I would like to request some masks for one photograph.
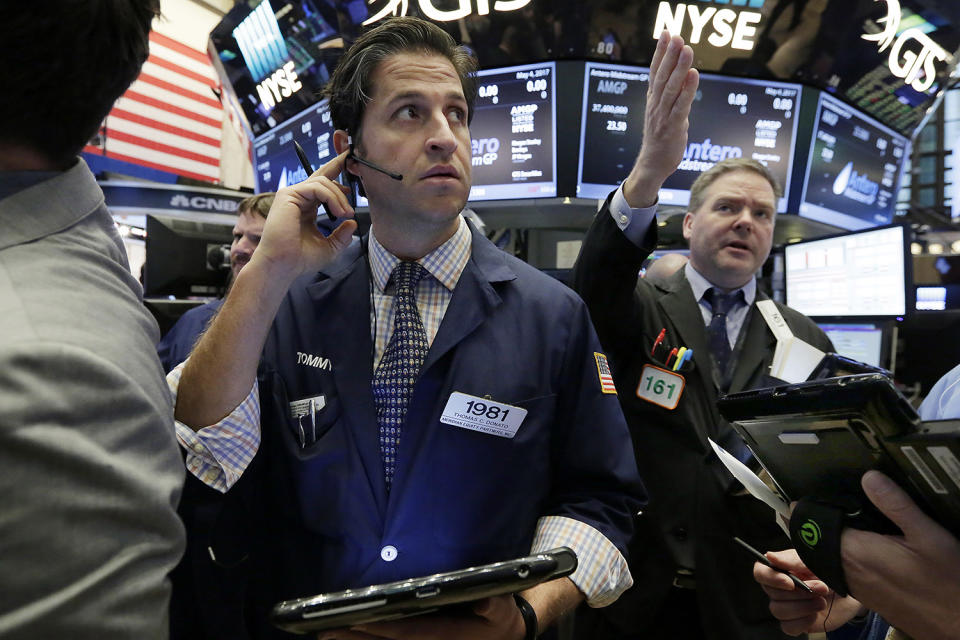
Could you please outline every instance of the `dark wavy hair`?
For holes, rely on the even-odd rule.
[[[160,12],[160,0],[46,0],[34,2],[0,2],[0,67],[4,96],[0,103],[0,141],[25,146],[40,152],[53,162],[64,163],[77,154],[96,132],[115,101],[135,79],[148,55],[149,33],[152,21]]]
[[[477,64],[475,58],[464,48],[458,45],[450,35],[434,24],[418,17],[393,17],[360,36],[344,54],[323,91],[323,95],[330,99],[331,118],[335,127],[349,131],[354,137],[354,142],[359,143],[360,126],[366,106],[370,100],[372,75],[377,66],[386,59],[399,53],[420,53],[435,54],[448,58],[459,77],[468,107],[468,123],[472,116],[477,91],[476,84]]]

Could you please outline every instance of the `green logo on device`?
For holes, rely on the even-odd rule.
[[[799,528],[801,540],[811,549],[817,546],[821,538],[821,531],[819,525],[811,519],[809,519]]]

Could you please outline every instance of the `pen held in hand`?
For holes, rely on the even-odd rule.
[[[784,569],[774,566],[766,557],[766,556],[738,537],[732,539],[750,553],[756,561],[778,572],[783,573],[790,577],[796,587],[803,589],[809,593],[813,593],[812,589],[796,576]]]
[[[308,177],[313,174],[314,170],[311,165],[303,148],[296,140],[293,141],[294,148],[300,163],[303,168],[307,173]],[[331,221],[335,221],[336,219],[334,215],[330,212],[329,207],[324,207],[325,212]]]

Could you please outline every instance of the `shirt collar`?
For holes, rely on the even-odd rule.
[[[472,238],[469,227],[460,215],[457,231],[444,243],[417,261],[434,278],[452,292],[470,257]],[[370,263],[374,284],[381,293],[386,291],[390,276],[400,260],[378,242],[372,228],[369,235],[369,247]]]
[[[63,172],[59,171],[5,171],[0,173],[0,200],[54,177]]]
[[[689,261],[684,268],[686,277],[691,287],[695,298],[698,302],[702,301],[704,293],[709,289],[716,286],[708,280],[693,267]],[[756,278],[754,275],[745,285],[739,289],[743,292],[744,301],[747,306],[751,306],[754,302],[756,295]]]

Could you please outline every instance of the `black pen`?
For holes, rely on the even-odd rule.
[[[308,178],[314,171],[305,152],[301,145],[295,140],[293,140],[294,148],[302,167],[307,172]],[[331,221],[335,221],[336,219],[334,215],[330,211],[330,207],[324,207],[326,214]]]
[[[787,570],[772,565],[765,555],[761,553],[746,542],[738,537],[732,539],[745,549],[760,563],[778,572],[783,573],[790,577],[796,586],[812,594],[813,590],[801,580]]]

